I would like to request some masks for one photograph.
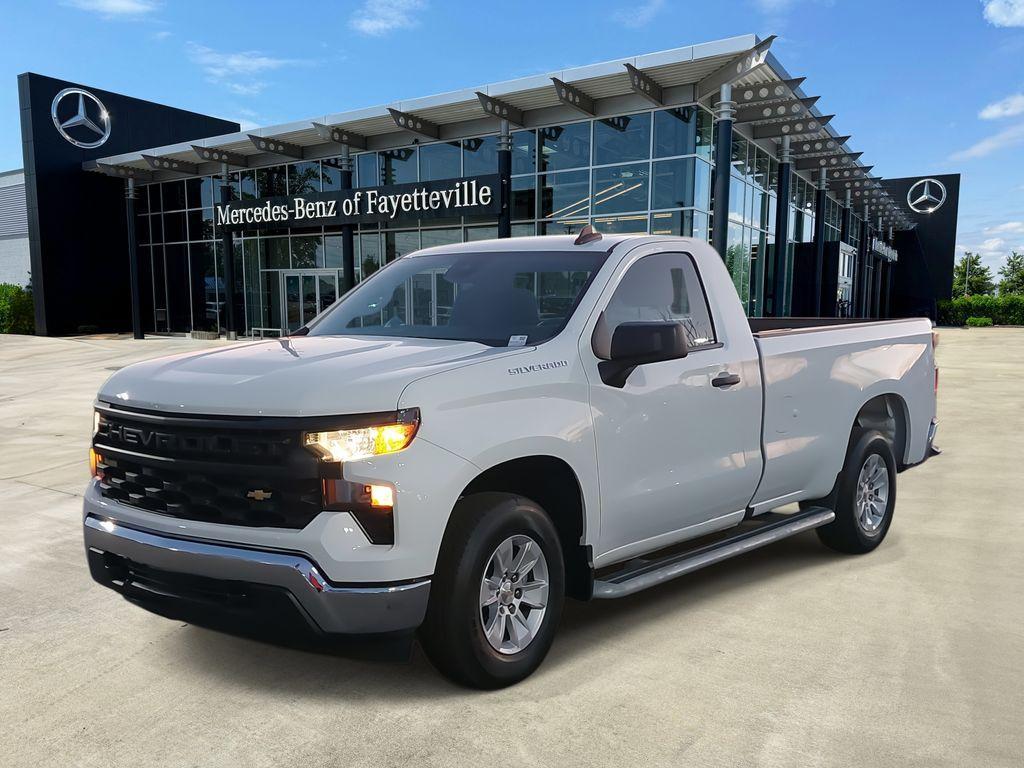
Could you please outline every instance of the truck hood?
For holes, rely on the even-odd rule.
[[[114,373],[99,390],[100,401],[147,409],[190,414],[290,416],[334,415],[395,410],[404,387],[418,378],[465,365],[523,351],[522,349],[496,348],[474,342],[404,338],[323,336],[287,338],[242,344],[160,358],[131,365]]]

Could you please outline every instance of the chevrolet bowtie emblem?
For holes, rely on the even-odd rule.
[[[272,492],[259,489],[249,491],[246,495],[246,497],[257,501],[269,500],[272,496]]]

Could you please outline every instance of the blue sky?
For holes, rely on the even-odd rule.
[[[806,76],[805,91],[822,96],[818,108],[837,115],[832,124],[880,175],[891,177],[950,172],[963,173],[958,245],[980,252],[994,268],[1011,248],[1024,249],[1024,0],[751,0],[688,2],[661,0],[608,0],[496,3],[425,0],[362,0],[305,4],[296,2],[156,0],[4,0],[0,19],[0,108],[7,119],[0,123],[0,170],[22,165],[15,75],[33,71],[242,122],[245,127],[287,121],[751,32],[780,35],[772,50],[794,76]]]

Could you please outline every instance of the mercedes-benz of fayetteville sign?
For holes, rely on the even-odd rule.
[[[218,226],[231,230],[244,229],[276,229],[294,226],[336,225],[474,215],[497,215],[501,208],[500,177],[496,175],[403,184],[234,201],[216,206],[215,220]]]
[[[60,135],[71,144],[84,149],[94,149],[104,144],[110,136],[111,126],[109,113],[103,104],[95,95],[81,88],[71,87],[63,89],[56,94],[51,105],[51,115],[55,126]]]
[[[926,178],[915,182],[907,192],[907,203],[911,210],[920,214],[929,214],[939,209],[945,201],[947,196],[947,191],[944,184],[935,178]]]

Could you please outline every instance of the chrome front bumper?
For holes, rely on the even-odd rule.
[[[425,615],[430,586],[430,579],[387,585],[335,585],[328,582],[310,559],[302,554],[242,548],[161,535],[88,514],[84,520],[85,547],[92,576],[98,582],[145,606],[151,601],[187,604],[197,602],[197,595],[215,595],[221,591],[234,597],[245,596],[245,587],[273,590],[293,604],[316,631],[331,634],[361,634],[395,632],[417,628]],[[202,580],[198,589],[177,589],[178,578]]]

